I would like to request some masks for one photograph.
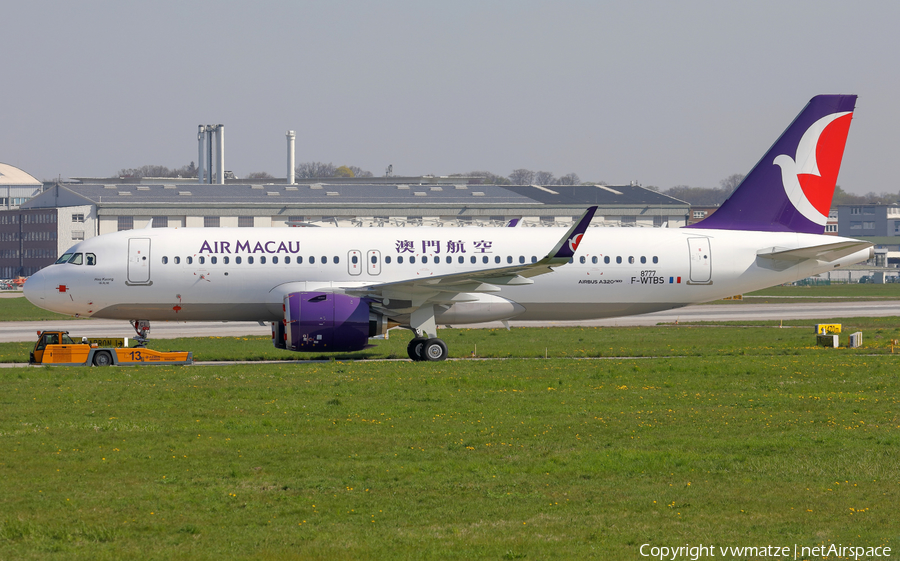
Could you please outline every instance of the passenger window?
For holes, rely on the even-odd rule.
[[[573,257],[569,259],[568,262],[570,264],[574,263],[574,257]]]
[[[67,263],[72,256],[74,254],[70,253],[65,253],[54,263],[57,264]]]
[[[371,263],[374,264],[378,263],[377,262],[377,257],[376,255],[372,255],[371,259]],[[354,258],[355,260],[355,257]],[[354,262],[355,264],[355,261]]]
[[[537,258],[536,256],[532,256],[531,259],[531,263],[537,263]]]
[[[586,262],[586,258],[585,256],[581,256],[580,258],[580,262],[581,264],[585,264]]]
[[[76,253],[69,259],[69,263],[72,264],[78,265],[82,265],[83,261],[83,254],[79,253]]]
[[[390,264],[392,260],[391,256],[386,256],[385,258],[385,262],[386,264]]]
[[[397,262],[398,264],[402,264],[403,262],[403,256],[397,256]]]
[[[223,263],[227,265],[227,263],[228,265],[230,260],[228,256],[224,256],[223,259]]]
[[[628,260],[629,264],[633,264],[634,262],[634,258],[633,256],[629,256]]]
[[[422,263],[425,264],[428,262],[428,258],[427,256],[423,256],[422,259]]]
[[[272,263],[274,264],[278,264],[278,256],[273,256],[272,259]]]
[[[316,261],[314,256],[310,256],[309,261],[309,262],[311,265],[315,264]]]
[[[247,262],[251,265],[254,263],[254,257],[252,256],[248,256]]]
[[[501,260],[500,256],[495,256],[495,263],[499,264],[501,261]]]
[[[339,264],[340,260],[339,256],[334,256],[333,259],[333,263],[335,264]],[[323,260],[324,262],[324,259]]]
[[[261,256],[260,259],[260,264],[265,264],[266,262],[266,258],[265,256]]]
[[[297,256],[296,262],[297,264],[301,264],[303,263],[303,259],[302,256]]]
[[[645,256],[641,256],[640,260],[641,264],[645,264],[646,262],[646,258]]]
[[[658,258],[659,257],[655,256],[652,258],[652,262],[655,264],[659,263],[658,262]]]
[[[520,256],[519,258],[519,262],[520,264],[524,264],[525,262],[525,258],[524,256]]]
[[[464,256],[459,256],[458,259],[458,263],[460,264],[464,264],[465,260]]]
[[[167,264],[168,262],[168,258],[167,256],[163,256],[162,259],[162,264]]]
[[[176,264],[180,264],[180,258],[181,257],[177,256],[175,257],[174,258],[174,263]]]
[[[290,264],[291,262],[291,257],[289,256],[285,256],[284,260],[285,264]]]
[[[610,262],[610,258],[609,256],[605,256],[604,258],[604,262],[605,264],[609,264]]]
[[[235,259],[236,264],[241,264],[242,258],[241,256],[236,256]]]
[[[327,256],[322,256],[320,260],[320,263],[324,265],[325,264],[327,264],[328,260],[327,261]]]
[[[621,256],[617,256],[616,258],[616,262],[617,264],[621,264],[622,262],[622,258]]]
[[[186,256],[186,263],[190,265],[191,264],[193,263],[193,258],[192,256],[188,256],[187,258]]]
[[[415,264],[416,260],[415,256],[411,256],[409,257],[409,261],[411,264]]]
[[[597,256],[593,256],[592,258],[592,262],[593,264],[597,264],[598,262],[598,258]]]
[[[483,256],[482,260],[484,264],[486,264],[490,261],[489,260],[488,256]]]
[[[86,263],[88,266],[92,266],[96,264],[96,259],[95,254],[91,253],[86,253],[85,255]]]
[[[202,265],[203,264],[205,264],[205,258],[204,256],[200,256],[198,259],[198,263]]]
[[[477,262],[477,258],[475,256],[471,256],[470,258],[470,262],[473,264],[475,264]]]
[[[356,264],[358,263],[358,257],[355,255],[354,254],[351,258],[351,263],[355,265]]]
[[[217,264],[217,258],[216,256],[212,256],[210,259],[211,264]]]

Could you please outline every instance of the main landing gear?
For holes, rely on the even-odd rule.
[[[410,314],[410,323],[407,327],[412,330],[415,336],[409,344],[407,349],[408,355],[413,361],[441,361],[447,359],[448,351],[446,344],[440,339],[434,336],[437,332],[434,314],[434,307],[430,305],[423,305]]]
[[[437,338],[416,337],[409,342],[407,350],[409,358],[415,361],[441,361],[447,359],[448,351],[447,345],[441,339]]]

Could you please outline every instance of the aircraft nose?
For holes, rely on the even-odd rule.
[[[23,293],[26,299],[35,305],[40,306],[45,297],[46,287],[46,280],[43,270],[30,275],[23,286]]]

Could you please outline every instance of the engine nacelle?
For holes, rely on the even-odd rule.
[[[331,292],[297,292],[288,294],[284,298],[284,321],[272,323],[273,343],[275,347],[295,351],[315,351],[348,352],[361,350],[367,346],[369,337],[383,335],[391,325],[383,316],[371,313],[369,303],[365,299]]]

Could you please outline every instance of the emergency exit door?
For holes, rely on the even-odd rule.
[[[129,284],[150,284],[150,239],[146,238],[131,238],[128,243],[128,255],[127,278]]]

